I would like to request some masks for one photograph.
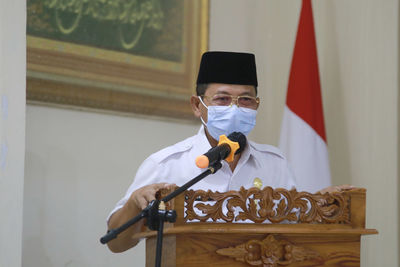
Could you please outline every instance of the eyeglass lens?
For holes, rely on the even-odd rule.
[[[242,107],[256,107],[258,102],[256,98],[249,96],[240,96],[234,97],[230,95],[218,95],[218,94],[213,96],[211,100],[214,105],[227,106],[235,103],[232,101],[236,100],[238,105]]]

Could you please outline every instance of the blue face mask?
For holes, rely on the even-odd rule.
[[[224,134],[227,136],[233,132],[240,132],[247,136],[251,131],[254,127],[256,123],[257,110],[246,108],[236,106],[238,105],[224,106],[206,106],[199,96],[200,101],[208,110],[208,119],[206,124],[200,116],[202,123],[206,126],[209,133],[215,140],[219,140],[219,137]]]

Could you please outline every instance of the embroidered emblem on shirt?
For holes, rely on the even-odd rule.
[[[263,188],[262,187],[262,182],[260,178],[256,177],[257,178],[254,178],[253,182],[253,186],[258,188],[259,189]]]

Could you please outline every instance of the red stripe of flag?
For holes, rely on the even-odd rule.
[[[324,123],[322,101],[318,66],[318,62],[312,10],[311,0],[303,0],[300,18],[290,73],[286,104],[291,110],[311,126],[326,143],[326,136]]]

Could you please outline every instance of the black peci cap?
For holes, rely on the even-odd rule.
[[[254,54],[247,53],[229,52],[212,51],[210,52],[205,52],[202,57],[197,80],[197,84],[217,83],[234,84],[258,86],[256,68],[255,58]]]

